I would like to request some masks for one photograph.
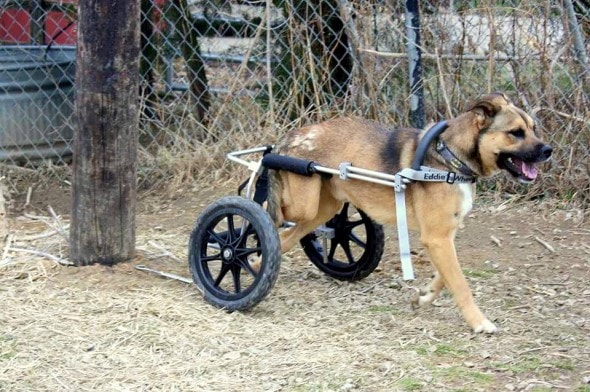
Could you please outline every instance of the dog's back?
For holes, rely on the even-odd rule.
[[[369,169],[392,173],[396,172],[404,165],[409,164],[412,158],[420,132],[415,129],[403,128],[397,129],[364,119],[358,118],[344,117],[330,120],[290,131],[279,147],[279,153],[310,160],[327,167],[337,167],[342,162],[349,162],[353,165]]]
[[[411,163],[420,134],[419,130],[407,128],[394,129],[375,122],[360,118],[342,117],[292,130],[284,138],[276,151],[282,154],[309,160],[326,167],[337,168],[341,162],[348,162],[355,166],[371,170],[394,174]],[[270,181],[270,188],[267,208],[276,225],[280,226],[284,220],[297,221],[298,216],[294,215],[289,216],[289,205],[302,204],[313,187],[319,187],[329,202],[320,203],[319,209],[325,209],[326,204],[339,205],[344,201],[351,201],[355,196],[341,194],[346,190],[348,183],[335,187],[330,186],[331,180],[318,177],[308,179],[271,170],[269,175]],[[393,197],[392,190],[385,188],[386,195]],[[298,182],[298,186],[294,186],[294,182]]]

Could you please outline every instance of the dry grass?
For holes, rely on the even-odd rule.
[[[63,260],[67,259],[67,241],[58,233],[45,237],[61,225],[67,230],[67,219],[40,212],[34,218],[18,214],[10,219],[11,239],[0,264],[0,301],[4,304],[0,317],[0,391],[117,391],[142,390],[265,391],[504,390],[586,390],[590,366],[588,262],[590,228],[582,212],[568,211],[550,213],[542,206],[477,208],[458,237],[460,258],[480,306],[502,327],[495,336],[471,335],[447,294],[431,308],[413,312],[408,303],[415,289],[398,284],[399,271],[394,239],[389,239],[381,268],[360,283],[338,282],[320,273],[297,250],[284,257],[280,277],[269,298],[247,313],[227,313],[207,305],[192,286],[139,272],[132,267],[140,263],[188,277],[186,242],[198,210],[220,196],[219,190],[163,202],[162,196],[144,199],[139,205],[138,260],[112,267],[65,267],[46,257],[11,250],[15,248],[34,250]],[[429,275],[428,263],[419,256],[414,259],[419,278],[412,286],[423,285]],[[536,235],[554,246],[554,254],[533,239]],[[490,238],[491,234],[502,244],[501,250]]]

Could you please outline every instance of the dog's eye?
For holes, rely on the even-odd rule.
[[[521,139],[522,139],[525,137],[525,133],[524,130],[520,129],[514,129],[516,130],[509,131],[509,134],[516,138]]]

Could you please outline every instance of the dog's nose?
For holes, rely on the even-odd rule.
[[[553,150],[551,146],[547,145],[543,145],[543,146],[541,149],[541,155],[542,155],[544,159],[548,159],[551,155]]]

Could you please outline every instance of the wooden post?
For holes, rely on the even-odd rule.
[[[77,266],[98,263],[109,265],[135,257],[136,155],[138,139],[139,85],[139,30],[140,0],[81,0],[79,7],[79,29],[77,45],[76,106],[76,131],[74,143],[73,193],[72,217],[70,239],[70,258]]]

